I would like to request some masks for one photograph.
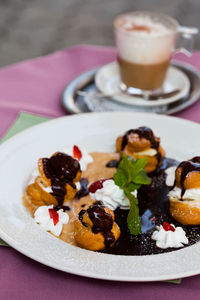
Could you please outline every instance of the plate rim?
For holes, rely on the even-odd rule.
[[[10,237],[3,231],[0,226],[0,236],[9,244],[15,249],[20,252],[29,257],[41,263],[53,268],[73,274],[93,278],[99,279],[121,281],[140,282],[153,281],[173,279],[186,277],[196,275],[200,273],[200,268],[194,272],[190,271],[183,273],[178,273],[174,276],[170,275],[169,277],[165,275],[158,275],[160,276],[155,278],[149,277],[145,277],[132,278],[123,276],[123,278],[116,276],[110,276],[106,277],[105,275],[102,276],[98,274],[97,275],[91,274],[87,272],[74,272],[70,269],[64,270],[56,265],[48,263],[48,260],[39,258],[26,251],[24,247],[19,247],[14,240]],[[70,116],[66,116],[46,121],[46,122],[32,126],[31,128],[28,128],[18,133],[4,142],[0,146],[0,154],[8,147],[17,141],[20,136],[22,137],[28,135],[33,131],[37,133],[41,127],[49,127],[49,124],[53,124],[58,123],[62,120],[74,119],[81,118],[92,118],[96,116],[108,115],[112,114],[113,115],[136,115],[139,117],[142,115],[148,118],[153,118],[169,120],[175,120],[183,124],[188,124],[200,127],[200,124],[192,121],[179,118],[172,116],[160,115],[143,112],[142,113],[134,112],[98,112],[100,113],[86,114],[82,114]],[[168,255],[168,253],[163,254],[158,254],[153,257],[163,255],[161,256]],[[193,246],[191,246],[185,249],[193,248],[196,244]],[[128,257],[126,256],[116,256],[119,257]],[[49,234],[51,238],[55,238]],[[100,253],[100,255],[106,255],[101,253]],[[58,241],[63,243],[63,241]],[[183,248],[180,251],[184,250]],[[80,249],[86,251],[86,250]]]

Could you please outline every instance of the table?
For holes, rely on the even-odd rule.
[[[175,285],[168,283],[161,282],[149,283],[139,283],[117,282],[91,279],[73,275],[52,269],[36,262],[28,258],[11,248],[0,247],[0,298],[3,299],[74,299],[142,299],[165,299],[169,300],[174,299],[184,299],[189,298],[193,300],[200,298],[200,275],[184,279],[180,285]],[[107,63],[113,61],[116,57],[115,49],[111,47],[102,47],[82,45],[62,50],[46,56],[19,63],[11,66],[6,67],[0,70],[0,137],[3,136],[17,117],[20,111],[24,111],[48,117],[58,117],[66,114],[62,108],[59,101],[61,93],[67,83],[80,73],[90,69]],[[200,122],[200,102],[198,102],[184,111],[177,113],[176,116],[178,117]],[[191,58],[187,58],[182,54],[176,54],[174,58],[180,60],[187,62],[200,69],[200,52],[195,52]]]

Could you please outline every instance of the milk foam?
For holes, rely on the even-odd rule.
[[[133,16],[129,15],[127,16],[123,16],[117,20],[117,26],[118,26],[123,30],[128,32],[133,35],[138,36],[138,35],[146,37],[147,36],[153,37],[157,37],[163,35],[172,33],[171,29],[167,28],[167,27],[160,23],[155,22],[148,16]]]
[[[140,64],[158,64],[163,62],[169,60],[172,53],[174,49],[174,41],[176,36],[176,32],[171,29],[166,27],[161,23],[154,22],[149,16],[139,16],[123,15],[117,18],[115,22],[116,32],[116,42],[118,50],[118,54],[120,58],[125,60],[131,63]]]

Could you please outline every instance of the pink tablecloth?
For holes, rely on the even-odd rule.
[[[113,282],[84,278],[54,270],[38,263],[24,256],[13,249],[0,247],[0,299],[70,299],[149,299],[162,299],[171,300],[200,299],[200,275],[194,277],[183,279],[182,284],[178,286],[166,283],[159,282],[155,283],[139,283]],[[2,137],[16,118],[20,110],[50,117],[57,117],[65,115],[65,111],[62,108],[59,101],[61,93],[66,84],[76,76],[82,72],[94,67],[99,66],[114,60],[116,55],[115,49],[102,47],[88,46],[77,46],[65,50],[59,51],[53,54],[13,65],[0,70],[0,137]],[[176,116],[195,121],[200,123],[200,101],[189,108],[177,114]],[[180,54],[174,57],[187,62],[200,69],[200,52],[195,52],[191,58],[187,58]]]

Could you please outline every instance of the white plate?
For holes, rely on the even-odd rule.
[[[111,63],[106,65],[101,68],[97,73],[95,77],[95,81],[96,85],[101,92],[105,94],[112,95],[116,95],[112,99],[118,102],[131,105],[138,106],[149,107],[166,105],[177,101],[186,96],[189,93],[190,85],[189,77],[177,68],[173,66],[169,66],[165,81],[163,87],[163,92],[165,93],[170,92],[175,90],[179,90],[179,92],[173,96],[163,99],[153,100],[149,101],[138,97],[126,95],[121,93],[120,86],[120,77],[118,65],[115,61]]]
[[[192,122],[172,117],[151,114],[139,113],[89,113],[55,119],[28,129],[7,141],[0,146],[0,237],[13,247],[22,253],[44,264],[63,271],[85,276],[110,280],[133,281],[150,281],[171,279],[200,274],[200,242],[195,245],[169,253],[146,256],[119,256],[97,253],[69,245],[45,232],[37,225],[22,204],[22,196],[28,180],[29,175],[39,157],[43,157],[63,148],[76,144],[82,146],[86,146],[89,151],[114,151],[116,137],[129,129],[144,125],[151,127],[157,136],[161,137],[162,144],[168,156],[180,159],[188,159],[200,153],[200,140],[194,137],[199,136],[200,125]]]

